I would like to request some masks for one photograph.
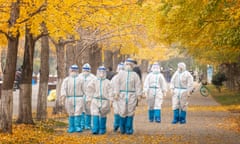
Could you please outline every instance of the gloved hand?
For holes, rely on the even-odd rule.
[[[194,87],[191,91],[190,90],[191,94],[193,94],[195,90],[195,88]]]
[[[163,97],[166,97],[167,93],[166,95],[166,92],[163,92]]]
[[[118,100],[119,98],[119,94],[115,94],[114,96],[114,100]]]
[[[86,104],[88,106],[92,105],[91,104],[91,101],[87,101]]]
[[[137,98],[138,99],[138,103],[141,101],[142,97],[140,94]]]
[[[142,96],[141,97],[142,99],[146,99],[147,95],[147,92],[143,92]]]
[[[63,95],[64,96],[60,96],[60,98],[58,100],[60,105],[63,106],[64,106],[65,102],[65,96]]]
[[[110,101],[110,107],[113,107],[113,103],[114,102]]]
[[[174,93],[174,88],[171,88],[170,90],[170,94],[173,95]]]
[[[187,94],[188,97],[190,97],[192,93],[190,92],[192,91],[188,91]]]

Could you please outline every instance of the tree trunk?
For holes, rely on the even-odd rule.
[[[124,59],[122,55],[120,55],[120,50],[116,50],[115,52],[114,50],[113,57],[113,69],[115,72],[119,63],[124,62]]]
[[[86,63],[89,63],[91,67],[91,72],[94,74],[96,74],[97,67],[101,65],[101,50],[99,49],[97,44],[87,45],[83,42],[79,42],[78,41],[77,46],[79,49],[83,49],[83,48],[85,49],[81,55],[81,56],[78,61],[80,61],[81,66],[82,65]]]
[[[235,81],[236,79],[237,91],[239,91],[240,93],[240,57],[239,55],[239,60],[237,64],[236,63],[236,68],[235,75],[236,73],[236,78]]]
[[[148,71],[148,61],[146,60],[142,60],[141,62],[141,66],[140,67],[142,71],[142,73],[147,73]]]
[[[234,87],[233,90],[239,90],[240,76],[239,78],[240,74],[240,67],[239,63],[234,63],[233,66],[232,76],[234,77],[233,82]]]
[[[33,38],[33,36],[30,32],[30,30],[26,25],[25,40],[25,44],[24,57],[22,75],[22,80],[20,88],[19,105],[19,113],[17,121],[17,123],[33,124],[32,113],[32,79],[33,67],[34,49],[35,42]]]
[[[47,116],[47,99],[48,87],[49,69],[49,43],[48,38],[47,36],[43,36],[41,40],[41,55],[40,74],[40,78],[38,94],[37,111],[37,120],[46,120]],[[44,22],[43,22],[42,27],[46,34],[47,33],[47,29]]]
[[[91,58],[90,51],[90,46],[83,45],[85,44],[81,41],[79,42],[77,42],[77,47],[79,50],[79,51],[85,48],[86,49],[81,54],[79,58],[78,56],[78,62],[79,62],[81,66],[86,63],[88,63],[92,66],[90,62],[90,56]],[[84,47],[88,47],[86,48]]]
[[[66,47],[66,74],[68,71],[70,66],[74,64],[77,64],[75,57],[76,54],[74,48],[73,44],[69,43],[71,44],[67,44]]]
[[[207,82],[207,66],[203,65],[202,70],[203,74],[202,72],[202,82]]]
[[[116,71],[118,64],[120,63],[118,55],[119,55],[119,51],[117,50],[118,51],[114,51],[113,54],[113,68],[112,66],[114,72],[115,71]]]
[[[13,103],[13,92],[12,92],[16,69],[17,55],[18,50],[19,32],[17,31],[16,35],[10,34],[8,38],[7,37],[8,43],[7,54],[6,61],[6,65],[3,74],[3,81],[2,88],[0,114],[0,128],[2,132],[8,133],[12,133],[12,123]],[[9,27],[11,27],[15,25],[17,19],[19,16],[20,10],[19,8],[20,0],[16,0],[18,1],[12,3],[11,8],[11,10],[9,22]]]
[[[109,67],[113,68],[113,52],[109,50],[105,50],[104,53],[104,65],[107,69]]]
[[[1,131],[3,132],[12,133],[12,122],[13,104],[13,87],[15,76],[16,67],[17,57],[18,46],[18,42],[19,34],[18,36],[14,38],[8,39],[8,50],[7,55],[6,64],[3,75],[3,80],[1,98],[1,113],[0,111],[1,117],[0,115],[1,121]]]
[[[64,43],[60,41],[56,44],[57,60],[57,83],[56,90],[57,98],[53,112],[53,114],[62,113],[60,112],[65,112],[65,109],[64,108],[59,101],[59,98],[61,94],[61,87],[63,80],[64,79],[66,75],[65,70],[66,65],[65,62],[64,45]]]
[[[225,74],[227,78],[226,84],[226,87],[231,90],[238,90],[238,86],[239,74],[239,67],[237,63],[233,63],[229,64],[225,64],[226,68],[225,66],[226,70],[225,70],[226,72]]]
[[[92,70],[91,69],[92,73],[96,74],[97,69],[101,64],[102,66],[101,50],[96,43],[94,46],[93,44],[90,48],[89,63],[91,64]]]

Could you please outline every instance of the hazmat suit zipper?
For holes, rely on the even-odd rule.
[[[102,78],[100,81],[100,95],[101,101],[100,99],[101,105],[101,109],[102,107]]]
[[[155,108],[155,102],[157,90],[158,82],[158,74],[156,74],[156,80],[155,78],[156,82],[156,86],[154,88],[154,105],[153,105]]]
[[[74,111],[75,113],[76,105],[76,76],[74,76]]]
[[[99,93],[100,97],[100,103],[99,112],[101,116],[102,103],[102,79],[101,78],[99,79],[100,85],[100,95]]]
[[[182,88],[180,79],[181,77],[181,73],[179,73],[178,76],[179,88],[178,93],[178,97],[180,101],[180,93]]]
[[[125,97],[126,101],[126,104],[128,104],[128,86],[130,74],[129,70],[128,73],[128,74],[126,82],[126,99]]]
[[[87,77],[89,76],[85,75],[84,76],[84,86],[87,81]],[[84,102],[85,104],[86,102],[86,95],[84,91],[84,97],[83,95]],[[84,104],[85,106],[86,109],[86,105]]]
[[[181,93],[182,89],[181,80],[180,79],[183,72],[178,75],[179,87],[180,87],[178,91],[178,100],[179,98],[180,111],[182,111],[181,102]]]

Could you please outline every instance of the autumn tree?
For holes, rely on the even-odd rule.
[[[93,70],[102,63],[104,58],[98,55],[103,49],[106,50],[111,49],[115,43],[118,48],[122,41],[115,42],[122,37],[129,35],[133,35],[132,29],[135,29],[136,25],[134,22],[133,24],[128,21],[132,15],[130,15],[132,9],[136,6],[135,2],[129,2],[109,1],[103,2],[90,1],[86,2],[77,2],[72,5],[72,2],[60,3],[52,2],[55,3],[55,8],[50,11],[57,14],[60,9],[67,20],[66,23],[61,21],[61,25],[65,25],[65,27],[59,27],[56,20],[55,15],[54,19],[51,19],[51,22],[56,21],[55,25],[50,30],[50,34],[52,41],[56,47],[57,53],[57,57],[61,58],[57,63],[58,78],[57,89],[57,98],[60,94],[59,91],[61,86],[61,82],[66,75],[61,73],[67,69],[64,59],[66,59],[64,52],[65,44],[70,42],[68,38],[69,36],[73,36],[74,38],[71,42],[77,41],[76,56],[72,56],[77,58],[76,62],[81,61],[81,65],[89,60],[89,63],[93,65]],[[92,55],[92,57],[86,61],[82,60],[81,59],[84,54],[90,58],[90,51],[96,54],[96,56]],[[112,41],[109,43],[114,43],[113,45],[106,45],[106,41]],[[80,35],[76,35],[72,28],[73,27],[76,31]],[[56,105],[56,110],[59,104],[57,100]],[[59,50],[61,50],[61,55],[59,55]],[[67,24],[71,24],[70,28]],[[61,49],[57,48],[61,45]],[[99,49],[99,45],[102,48],[102,49]],[[122,15],[125,13],[126,11],[126,15]],[[77,13],[79,15],[74,15]],[[93,62],[97,62],[96,64]],[[72,48],[71,46],[68,47]],[[95,59],[92,58],[99,58]],[[68,9],[71,8],[71,10]],[[48,24],[51,25],[51,23]]]
[[[12,133],[12,114],[13,108],[12,110],[13,102],[13,90],[12,92],[15,75],[18,49],[19,33],[17,23],[17,19],[19,18],[20,10],[20,0],[16,0],[18,1],[5,2],[7,1],[0,1],[1,5],[0,12],[1,13],[0,20],[1,20],[0,25],[0,36],[5,35],[7,42],[8,47],[7,48],[6,64],[4,69],[3,72],[3,80],[1,97],[0,118],[0,127],[2,132]]]
[[[33,66],[33,62],[35,47],[36,41],[44,35],[47,35],[37,30],[40,26],[40,22],[35,19],[37,19],[41,18],[38,16],[42,11],[46,10],[46,5],[45,1],[32,2],[26,1],[26,2],[22,4],[21,9],[22,11],[20,19],[18,21],[19,24],[23,23],[25,32],[25,40],[24,53],[24,57],[22,67],[22,76],[20,93],[19,100],[19,110],[18,114],[17,123],[20,123],[33,124],[32,113],[32,82]]]
[[[234,74],[227,73],[229,78],[228,82],[232,83],[236,83],[235,79],[239,79],[236,77],[239,77],[237,69],[239,69],[237,66],[239,62],[240,53],[239,42],[239,1],[233,0],[226,1],[224,0],[207,0],[197,1],[187,0],[183,1],[175,0],[171,0],[158,2],[158,1],[153,0],[151,1],[145,1],[142,3],[142,7],[151,7],[154,12],[155,19],[149,21],[144,21],[148,23],[150,22],[154,25],[147,24],[148,32],[151,32],[153,28],[158,28],[154,30],[159,34],[155,35],[152,35],[152,38],[169,46],[177,48],[183,51],[192,56],[200,62],[207,64],[212,64],[217,65],[223,63],[227,65],[228,69],[233,68],[233,69],[229,71],[235,71]],[[232,89],[234,87],[228,86]]]

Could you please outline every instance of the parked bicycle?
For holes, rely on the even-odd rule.
[[[207,86],[207,82],[202,82],[201,80],[199,87],[198,86],[197,90],[199,89],[201,95],[205,97],[208,97],[210,93],[210,91],[207,87],[206,84]],[[197,88],[194,88],[192,92],[196,91],[195,89]]]

